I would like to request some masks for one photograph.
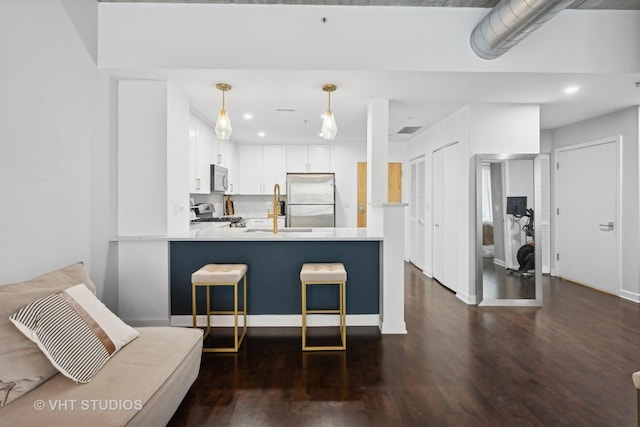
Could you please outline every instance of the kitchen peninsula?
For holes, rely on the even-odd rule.
[[[248,276],[247,305],[250,326],[300,326],[301,294],[299,271],[304,262],[343,262],[347,271],[347,325],[380,325],[381,266],[383,238],[381,234],[362,228],[283,228],[275,234],[269,229],[228,228],[215,224],[200,223],[192,226],[189,235],[165,236],[137,236],[117,238],[121,271],[119,285],[120,316],[135,324],[162,323],[183,326],[191,326],[191,274],[207,263],[243,263],[249,265]],[[311,296],[318,305],[332,304],[334,296],[329,289],[319,289],[317,294]],[[228,305],[232,297],[232,293],[217,292],[213,308],[219,310],[218,303]],[[204,303],[198,306],[198,313],[203,314],[205,310]],[[167,272],[163,280],[161,271]],[[139,283],[142,276],[145,283]]]

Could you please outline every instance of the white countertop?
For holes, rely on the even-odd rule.
[[[187,235],[165,236],[118,236],[112,240],[117,241],[155,241],[159,240],[174,241],[298,241],[377,240],[383,240],[382,235],[363,228],[348,227],[336,228],[304,228],[300,227],[292,228],[280,227],[275,235],[271,227],[258,229],[244,228],[232,228],[223,226],[224,223],[197,223],[190,226],[191,232]]]

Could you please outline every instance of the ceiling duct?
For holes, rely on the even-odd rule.
[[[473,51],[480,57],[486,59],[494,59],[500,56],[561,11],[572,4],[575,0],[501,0],[491,11],[473,30],[470,41]]]

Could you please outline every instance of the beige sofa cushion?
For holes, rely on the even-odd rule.
[[[79,383],[87,383],[94,377],[102,366],[118,351],[132,340],[139,336],[139,332],[126,324],[114,314],[83,284],[79,284],[37,300],[22,308],[10,316],[12,323],[28,338],[36,344],[52,363],[62,374]]]
[[[38,299],[81,283],[85,283],[91,291],[95,293],[96,289],[82,263],[76,264],[57,270],[27,281],[8,285],[0,286],[0,353],[0,406],[5,405],[26,393],[57,373],[57,370],[40,350],[37,345],[25,337],[9,320],[9,316],[26,305]]]
[[[159,426],[166,425],[175,411],[198,374],[202,352],[202,331],[198,329],[174,327],[147,327],[138,329],[140,336],[114,355],[89,384],[76,384],[59,373],[23,397],[0,409],[0,425],[15,426],[25,425],[57,427],[147,426]]]

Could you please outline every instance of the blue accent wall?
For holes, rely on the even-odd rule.
[[[248,314],[301,314],[301,286],[299,275],[302,264],[313,262],[343,262],[348,274],[346,290],[347,314],[379,314],[380,260],[380,241],[171,241],[170,249],[171,315],[192,315],[191,300],[191,274],[208,263],[242,263],[248,265],[247,298]],[[308,287],[308,308],[338,308],[338,286],[322,286]],[[233,294],[231,287],[212,287],[213,309],[232,309]],[[202,286],[198,291],[198,314],[205,314],[205,290]],[[242,303],[242,292],[238,300]]]

